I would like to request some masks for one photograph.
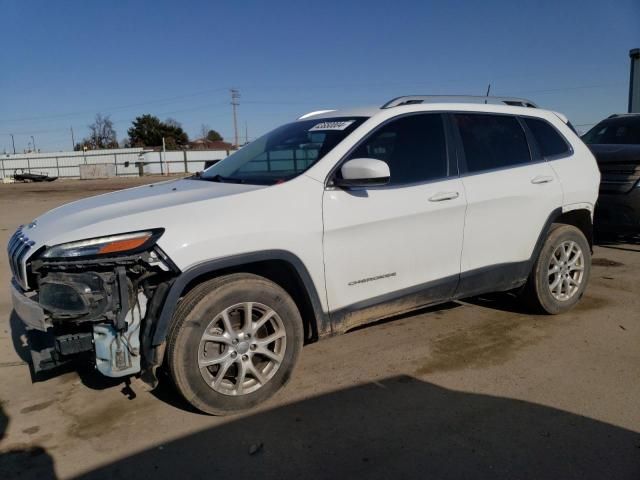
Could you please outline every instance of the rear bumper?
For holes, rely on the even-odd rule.
[[[595,212],[594,226],[596,230],[607,232],[624,233],[635,233],[640,232],[640,188],[636,188],[625,194],[600,194],[596,207]]]

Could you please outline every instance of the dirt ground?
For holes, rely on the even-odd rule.
[[[640,479],[640,241],[614,242],[596,246],[591,281],[586,295],[575,310],[558,317],[528,315],[505,296],[478,298],[423,310],[305,347],[294,377],[286,389],[260,409],[244,415],[221,418],[202,415],[189,409],[166,382],[151,394],[99,376],[88,370],[71,371],[42,382],[32,383],[22,329],[11,308],[8,289],[9,271],[5,254],[0,258],[0,323],[0,479],[97,478],[250,478],[471,478]],[[64,202],[159,179],[99,181],[61,181],[49,184],[0,185],[0,244],[4,245],[17,226]]]

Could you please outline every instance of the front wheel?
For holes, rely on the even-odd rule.
[[[534,309],[549,314],[559,314],[571,309],[581,298],[586,288],[590,273],[591,263],[591,253],[589,244],[583,233],[574,226],[562,224],[554,224],[551,229],[531,272],[523,293],[524,300]]]
[[[289,380],[303,343],[303,330],[300,314],[293,300],[282,288],[265,278],[249,274],[232,274],[205,282],[191,290],[182,300],[175,314],[168,342],[167,358],[171,375],[178,390],[191,405],[204,412],[217,415],[234,413],[254,407],[276,393]]]

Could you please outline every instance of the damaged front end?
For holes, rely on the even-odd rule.
[[[105,376],[118,377],[138,375],[152,387],[156,385],[155,370],[162,360],[164,345],[154,346],[151,341],[156,321],[168,289],[179,270],[156,244],[163,230],[151,230],[73,242],[42,249],[34,253],[24,265],[22,278],[15,271],[12,292],[14,308],[27,327],[35,373],[54,368],[79,356],[91,356],[97,370]],[[11,261],[12,251],[11,242],[9,250]]]

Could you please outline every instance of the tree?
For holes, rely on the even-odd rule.
[[[80,143],[74,146],[75,150],[92,149],[103,149],[118,148],[118,143],[116,133],[109,115],[103,115],[100,113],[96,114],[94,123],[88,126],[90,133],[88,137],[83,139]]]
[[[164,123],[169,126],[172,127],[178,128],[182,128],[182,124],[175,119],[171,117],[168,117],[165,121]]]
[[[206,135],[206,139],[213,142],[214,141],[222,141],[223,137],[217,131],[213,130],[209,130]]]
[[[166,147],[170,149],[176,149],[187,144],[189,140],[188,136],[175,120],[172,120],[170,124],[161,121],[155,116],[149,114],[145,114],[136,118],[132,123],[132,127],[128,129],[129,144],[134,147],[156,147],[162,145],[162,138],[165,138]]]
[[[204,140],[207,136],[208,131],[210,130],[210,126],[206,124],[201,124],[200,129],[198,133],[198,138]]]
[[[199,134],[199,138],[210,141],[219,141],[223,140],[222,136],[216,131],[210,128],[210,125],[202,124],[200,128]]]

